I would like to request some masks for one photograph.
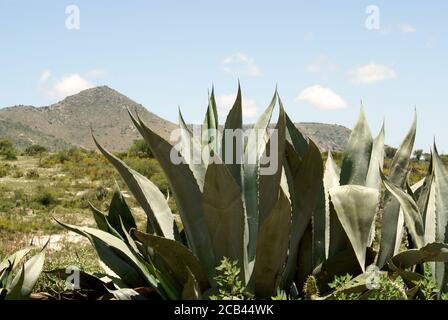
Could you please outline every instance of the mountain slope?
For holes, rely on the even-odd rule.
[[[12,140],[17,143],[19,147],[25,147],[32,143],[41,144],[53,150],[64,148],[69,145],[73,145],[90,149],[95,149],[91,134],[91,128],[98,139],[108,150],[121,151],[127,150],[135,139],[142,139],[132,123],[127,112],[128,107],[133,113],[136,109],[140,116],[148,126],[168,141],[170,133],[178,126],[149,112],[146,108],[107,86],[102,86],[82,91],[48,107],[17,106],[0,109],[0,138],[4,137]],[[342,126],[317,123],[300,123],[296,125],[302,132],[310,137],[323,150],[342,151],[345,147],[351,130]]]
[[[0,109],[0,119],[16,122],[47,135],[58,137],[67,143],[93,150],[94,146],[90,132],[91,127],[95,135],[107,148],[117,151],[127,150],[133,140],[141,138],[130,119],[126,109],[137,110],[140,116],[148,125],[165,138],[168,138],[170,133],[176,126],[150,112],[145,108],[109,87],[103,86],[82,91],[78,94],[68,97],[62,101],[47,107],[18,106]]]
[[[20,149],[24,149],[33,144],[38,144],[43,146],[50,150],[58,150],[70,147],[70,144],[62,140],[55,137],[36,130],[34,130],[29,127],[25,126],[20,123],[4,120],[0,119],[0,139],[7,139],[11,141]]]

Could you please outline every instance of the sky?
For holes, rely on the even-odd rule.
[[[214,86],[222,122],[234,99],[239,79],[243,92],[245,122],[254,122],[270,101],[276,86],[288,113],[295,122],[319,122],[340,124],[352,128],[357,119],[361,99],[374,136],[386,120],[386,143],[398,146],[411,125],[415,107],[418,115],[417,147],[428,151],[435,137],[441,152],[448,152],[447,72],[448,38],[443,34],[448,27],[448,1],[414,1],[243,1],[49,1],[0,0],[0,73],[0,107],[22,104],[40,106],[49,105],[81,90],[99,85],[107,85],[143,105],[153,112],[173,122],[177,122],[177,110],[179,105],[187,122],[201,122],[206,108],[208,91]]]

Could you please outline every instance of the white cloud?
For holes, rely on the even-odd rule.
[[[217,106],[219,114],[223,117],[227,116],[227,115],[234,103],[237,95],[229,94],[231,95],[221,95],[217,96],[216,101]],[[255,100],[247,98],[243,96],[242,99],[243,117],[248,118],[255,118],[258,112],[258,108]]]
[[[372,63],[365,65],[356,67],[349,71],[349,77],[352,82],[360,84],[370,84],[382,81],[384,80],[393,79],[397,77],[396,71],[391,67],[386,65],[376,64],[372,62]]]
[[[400,25],[399,24],[399,28],[402,32],[407,33],[413,33],[417,31],[416,28],[409,24],[405,23],[404,23]]]
[[[40,76],[40,81],[43,82],[47,81],[51,76],[51,74],[50,70],[47,69],[43,71]]]
[[[62,77],[52,85],[44,85],[39,87],[39,91],[44,94],[47,98],[52,99],[62,99],[68,96],[76,94],[86,89],[92,88],[96,86],[87,79],[76,73],[74,74],[66,75]]]
[[[295,99],[298,102],[304,101],[320,109],[328,110],[339,109],[347,107],[346,101],[339,95],[331,89],[324,87],[320,85],[314,85],[304,89]]]
[[[331,61],[329,57],[325,55],[320,55],[312,62],[305,65],[305,70],[308,71],[306,72],[324,74],[322,75],[326,76],[330,73],[334,72],[338,69],[338,65]]]
[[[240,76],[241,75],[245,75],[255,77],[263,75],[260,69],[259,69],[254,60],[245,54],[239,52],[226,57],[222,62],[222,67],[224,71],[233,74]]]

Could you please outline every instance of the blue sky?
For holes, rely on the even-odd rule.
[[[442,151],[448,152],[447,82],[448,44],[443,32],[447,29],[448,2],[370,1],[306,1],[125,1],[12,1],[2,0],[0,4],[0,36],[2,47],[0,58],[0,107],[18,104],[49,105],[83,88],[105,84],[117,90],[171,121],[176,121],[178,104],[182,109],[185,117],[190,122],[202,120],[206,105],[208,91],[214,83],[222,115],[235,94],[238,79],[240,79],[246,104],[246,119],[249,123],[266,107],[277,84],[287,111],[295,121],[336,123],[352,127],[356,119],[362,98],[374,135],[386,118],[387,144],[398,145],[410,126],[415,105],[419,116],[417,147],[428,150],[435,135]],[[70,4],[79,7],[80,29],[66,28],[66,19],[72,17],[65,10]],[[379,29],[366,27],[366,18],[376,23],[377,11],[366,13],[368,5],[375,5],[379,10]]]

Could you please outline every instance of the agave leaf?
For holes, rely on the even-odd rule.
[[[253,275],[254,285],[256,296],[266,298],[271,297],[275,294],[277,287],[281,269],[285,261],[287,256],[289,236],[291,225],[291,206],[289,201],[281,189],[277,203],[261,227],[257,242],[257,252]]]
[[[114,194],[111,202],[107,219],[110,225],[121,234],[123,238],[126,238],[126,234],[133,228],[137,228],[136,223],[132,213],[123,196],[117,185],[117,189]],[[122,224],[125,230],[122,230]]]
[[[158,253],[170,268],[178,282],[184,286],[188,281],[188,271],[192,272],[197,280],[199,287],[203,290],[208,289],[209,285],[207,275],[197,258],[193,254],[187,247],[176,241],[148,234],[146,234],[134,229],[133,234],[137,239]]]
[[[304,284],[309,276],[313,272],[314,268],[313,245],[313,227],[311,221],[310,221],[303,235],[299,245],[296,263],[297,269],[297,285],[302,288]]]
[[[266,169],[265,162],[269,161],[269,166],[276,164],[276,170],[271,173],[260,174],[259,181],[259,220],[258,224],[262,225],[265,219],[277,202],[282,172],[285,149],[286,130],[285,119],[285,112],[280,98],[278,98],[279,104],[279,115],[277,124],[275,129],[277,134],[271,136],[268,141],[267,148],[261,159],[261,168]],[[270,150],[269,158],[266,154],[267,150]],[[273,150],[271,150],[271,146],[273,146]]]
[[[400,204],[390,192],[386,192],[384,198],[384,204],[382,222],[380,248],[379,255],[377,263],[380,268],[392,257],[396,246],[397,234],[400,209]],[[403,188],[406,181],[410,159],[415,139],[417,120],[416,115],[414,115],[414,120],[410,130],[398,150],[391,165],[390,172],[388,179],[391,183],[398,187]]]
[[[182,294],[182,300],[200,300],[201,296],[199,285],[194,275],[188,267],[187,266],[188,278],[188,279],[183,289]]]
[[[215,98],[214,93],[214,89],[213,87],[211,93],[209,97],[209,101],[207,110],[203,126],[202,139],[202,146],[209,145],[211,149],[216,153],[219,149],[218,133],[218,116]]]
[[[366,187],[374,188],[375,189],[379,189],[381,185],[381,178],[379,168],[383,168],[384,162],[384,158],[385,150],[384,152],[385,130],[384,122],[383,125],[378,135],[373,142],[372,151],[370,160],[369,164],[369,168],[366,179]]]
[[[414,266],[420,264],[427,262],[435,262],[448,263],[448,244],[440,243],[431,243],[422,248],[418,249],[411,249],[400,253],[392,258],[392,261],[395,266],[401,269],[406,269]]]
[[[115,300],[148,300],[147,298],[143,296],[135,290],[134,289],[126,288],[122,288],[124,289],[112,290],[108,290],[110,294],[112,294]]]
[[[106,214],[105,214],[100,210],[93,205],[93,204],[89,202],[89,206],[93,214],[94,219],[98,229],[103,230],[101,231],[109,232],[109,223],[108,223]]]
[[[287,284],[290,284],[293,279],[297,264],[298,250],[299,244],[311,219],[314,209],[316,208],[318,192],[321,187],[323,175],[323,161],[319,150],[312,140],[309,140],[308,150],[303,157],[301,163],[298,155],[288,143],[286,149],[286,159],[291,172],[291,187],[294,192],[291,192],[292,214],[292,224],[291,229],[292,231],[290,240],[288,261],[283,276]]]
[[[60,225],[69,230],[88,238],[94,247],[101,261],[117,275],[129,287],[135,288],[150,284],[155,288],[157,288],[157,283],[154,277],[149,272],[146,266],[131,251],[124,241],[104,231],[86,227],[79,227],[62,223],[57,221]]]
[[[418,187],[418,192],[416,192],[418,197],[417,203],[419,210],[423,215],[423,220],[426,227],[426,224],[428,212],[435,213],[435,202],[430,200],[436,200],[433,198],[435,195],[435,190],[432,189],[434,185],[433,180],[434,180],[433,159],[431,154],[430,164],[426,176],[420,183],[423,181],[423,185],[420,187]],[[434,242],[435,240],[435,230],[434,232]],[[433,221],[436,217],[432,217]]]
[[[384,175],[382,174],[383,183],[388,191],[396,198],[400,205],[403,211],[405,223],[415,245],[419,248],[423,247],[425,243],[424,234],[424,227],[422,217],[414,200],[410,195],[394,185],[388,181]]]
[[[157,187],[147,178],[129,167],[122,161],[103,148],[93,136],[96,145],[103,154],[114,166],[120,174],[149,218],[156,233],[170,239],[174,239],[176,233],[175,229],[177,228],[175,224],[173,215],[163,195]],[[116,199],[114,205],[119,207],[113,212],[112,218],[116,217],[115,211],[121,209],[125,208],[120,199]],[[124,212],[122,213],[127,216],[132,215]]]
[[[260,136],[259,132],[266,132],[277,100],[277,91],[276,91],[269,106],[260,117],[250,132],[245,150],[245,159],[248,159],[252,161],[245,161],[243,168],[243,189],[249,234],[248,249],[248,260],[251,266],[252,265],[256,255],[257,237],[259,227],[258,214],[259,214],[258,209],[259,205],[258,200],[259,185],[258,181],[259,177],[259,160],[265,149],[266,141],[262,138]]]
[[[434,180],[435,213],[435,238],[437,242],[448,243],[448,236],[447,232],[448,224],[448,171],[444,165],[439,155],[436,145],[434,145],[433,158]],[[441,292],[446,292],[448,289],[448,264],[444,263],[436,263],[435,268],[435,278]]]
[[[20,250],[5,258],[0,264],[0,272],[10,267],[11,267],[11,270],[14,270],[28,253],[31,251],[31,248],[27,248]]]
[[[242,169],[244,146],[244,139],[242,129],[243,126],[242,121],[242,97],[240,85],[238,83],[238,91],[236,99],[233,106],[227,116],[222,137],[221,154],[221,159],[223,160],[231,174],[240,188],[242,188]],[[229,134],[234,132],[235,138]]]
[[[237,260],[240,268],[247,276],[247,262],[246,249],[244,245],[248,236],[245,232],[245,215],[241,190],[224,164],[209,164],[205,179],[203,199],[203,210],[205,219],[212,242],[215,259],[215,264],[217,267],[225,256],[233,261]]]
[[[213,249],[205,221],[202,208],[202,194],[192,173],[189,168],[185,163],[175,164],[171,161],[170,155],[173,147],[144,124],[143,121],[135,119],[131,113],[129,113],[133,122],[146,141],[149,145],[153,154],[160,164],[167,178],[174,196],[182,221],[189,245],[193,252],[205,267],[208,274],[214,274],[215,262],[213,254]]]
[[[320,211],[315,213],[315,221],[317,217],[318,219],[315,225],[315,230],[320,230],[320,234],[324,233],[325,239],[325,258],[329,256],[330,240],[330,199],[329,192],[332,188],[340,186],[340,169],[335,162],[332,155],[331,151],[329,151],[325,167],[324,175],[323,180],[323,186],[321,186],[321,190],[320,201],[323,201],[323,205],[321,202],[319,205]]]
[[[15,277],[10,287],[6,296],[6,300],[24,300],[28,299],[43,269],[45,257],[45,252],[41,251],[26,262],[23,266],[20,273]]]
[[[190,169],[194,176],[201,191],[202,191],[205,177],[206,167],[202,160],[202,153],[201,142],[196,139],[193,134],[189,129],[185,122],[179,108],[179,124],[181,131],[182,155],[187,161]]]
[[[371,133],[371,132],[365,117],[364,108],[361,107],[360,113],[358,121],[349,138],[346,149],[344,158],[341,169],[340,182],[341,185],[358,185],[365,186],[372,152],[373,139]]]
[[[301,161],[308,149],[308,142],[304,135],[300,132],[292,121],[287,114],[285,114],[286,118],[286,121],[287,133],[297,154],[299,155],[300,159]]]
[[[333,256],[331,256],[317,268],[315,269],[313,273],[317,281],[319,289],[323,293],[328,293],[332,289],[327,285],[332,282],[336,276],[342,276],[348,274],[355,276],[362,274],[362,270],[352,247],[338,253]],[[367,248],[366,265],[371,265],[374,261],[376,254],[371,248]]]
[[[375,216],[376,210],[378,205],[379,191],[375,189],[359,186],[350,185],[346,186],[337,187],[330,190],[330,196],[338,218],[354,250],[359,263],[363,271],[365,270],[366,256],[366,249],[368,246],[369,236]]]

